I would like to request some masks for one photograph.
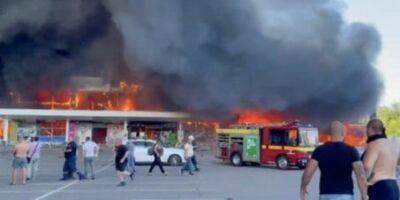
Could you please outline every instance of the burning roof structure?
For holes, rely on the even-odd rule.
[[[135,84],[129,84],[123,81],[120,81],[118,86],[112,86],[109,84],[102,83],[102,79],[98,77],[73,77],[71,80],[73,81],[70,88],[53,92],[44,89],[40,89],[36,92],[34,101],[22,101],[20,97],[13,94],[13,102],[16,102],[17,107],[40,107],[50,109],[64,109],[87,110],[117,110],[128,111],[137,110],[136,101],[140,98],[142,90],[142,86]]]

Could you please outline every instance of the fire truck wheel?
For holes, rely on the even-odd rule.
[[[171,155],[168,159],[168,164],[171,166],[178,166],[182,164],[182,160],[180,156],[176,155]]]
[[[288,169],[289,167],[289,162],[287,158],[288,157],[283,156],[279,156],[276,161],[277,167],[280,169]]]
[[[236,153],[232,155],[231,158],[231,163],[235,166],[242,166],[243,162],[241,155],[238,153]]]

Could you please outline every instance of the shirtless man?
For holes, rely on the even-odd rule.
[[[18,144],[14,147],[13,152],[14,158],[12,164],[13,171],[12,174],[12,181],[11,185],[15,185],[17,181],[17,175],[18,171],[22,171],[22,184],[25,185],[26,183],[27,162],[27,157],[29,150],[30,146],[27,140],[27,139],[20,137],[18,141]]]
[[[396,179],[396,171],[397,163],[399,156],[399,146],[395,140],[391,140],[386,138],[385,129],[381,120],[374,119],[369,121],[367,125],[367,136],[368,134],[367,148],[363,160],[364,165],[369,184],[368,193],[370,200],[399,200],[399,190]]]

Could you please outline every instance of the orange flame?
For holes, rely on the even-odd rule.
[[[318,137],[320,143],[325,143],[331,141],[331,135],[327,132],[326,132],[319,130],[319,136],[318,134],[319,139]]]
[[[345,126],[345,137],[344,139],[345,143],[346,143],[352,146],[362,146],[366,144],[367,137],[366,134],[366,129],[365,125],[359,124],[354,124],[346,123]]]
[[[132,99],[126,99],[123,103],[121,107],[121,110],[126,111],[134,110],[135,108],[134,103],[130,100]]]
[[[44,108],[55,109],[79,109],[102,110],[122,110],[124,111],[135,110],[136,106],[136,98],[143,88],[142,86],[135,84],[129,84],[124,81],[120,81],[119,86],[106,90],[102,89],[96,90],[81,90],[75,91],[65,90],[61,90],[54,93],[43,89],[39,89],[36,93],[36,104],[43,106]],[[18,102],[17,100],[17,104],[22,106],[27,105],[35,104],[35,102]]]
[[[366,143],[367,136],[366,135],[366,130],[365,125],[359,124],[357,124],[345,123],[344,136],[344,142],[349,145],[354,146],[364,146]],[[331,137],[328,131],[320,131],[319,136],[319,141],[320,143],[324,143],[330,141]]]
[[[240,113],[237,118],[237,123],[248,123],[265,125],[267,124],[284,122],[284,121],[288,120],[288,117],[283,114],[283,113],[275,111],[261,112],[262,111],[249,110],[245,110],[241,112]]]

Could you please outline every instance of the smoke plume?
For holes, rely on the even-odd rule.
[[[23,0],[19,1],[3,0],[0,4],[0,59],[1,77],[3,81],[2,86],[10,92],[16,93],[24,99],[33,99],[37,89],[45,89],[55,92],[69,84],[71,76],[101,76],[108,81],[113,81],[113,77],[120,75],[124,64],[122,39],[120,33],[111,19],[111,12],[99,1],[83,1]],[[8,95],[2,89],[2,95]]]
[[[2,69],[0,83],[5,90],[17,91],[30,97],[29,87],[39,84],[56,88],[64,87],[68,77],[78,74],[94,74],[110,80],[117,80],[122,76],[148,85],[154,96],[165,101],[165,109],[188,111],[206,116],[221,117],[241,109],[275,110],[288,112],[316,121],[324,121],[334,119],[354,119],[375,110],[383,86],[374,65],[381,46],[380,37],[376,29],[366,24],[346,22],[343,17],[344,2],[331,0],[300,0],[296,1],[282,0],[179,0],[159,1],[155,0],[61,1],[44,0],[14,1],[10,0],[0,2],[0,65]],[[125,73],[129,68],[130,74]]]

